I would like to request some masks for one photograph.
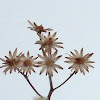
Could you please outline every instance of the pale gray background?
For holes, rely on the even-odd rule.
[[[93,64],[95,68],[94,69],[90,68],[90,72],[85,75],[86,76],[83,75],[79,72],[77,75],[73,76],[71,80],[53,93],[51,100],[100,100],[100,46],[100,0],[0,0],[0,57],[3,59],[5,55],[8,55],[8,50],[14,51],[17,46],[19,54],[22,50],[25,54],[29,49],[30,53],[36,57],[39,52],[38,50],[39,46],[34,44],[38,39],[37,34],[26,27],[30,26],[28,22],[27,21],[28,19],[33,22],[33,21],[40,25],[41,23],[45,27],[49,27],[55,29],[52,33],[56,31],[58,32],[57,37],[60,39],[58,40],[63,42],[64,49],[59,49],[59,54],[61,54],[64,56],[57,62],[63,66],[64,70],[58,70],[59,74],[54,73],[53,81],[54,83],[54,87],[58,85],[62,82],[68,77],[71,72],[68,68],[70,65],[63,62],[67,59],[63,58],[68,55],[64,53],[69,53],[69,52],[74,50],[75,49],[80,50],[83,46],[85,54],[86,53],[90,52],[88,53],[94,52],[94,54],[92,58],[91,56],[91,60],[95,61],[95,64]],[[5,69],[0,69],[0,100],[32,100],[32,98],[36,96],[35,92],[30,88],[29,84],[27,84],[26,80],[21,75],[17,73],[12,73],[10,76],[9,71],[6,76],[5,74],[1,72]],[[47,95],[49,88],[48,77],[46,77],[44,72],[40,77],[39,73],[40,67],[39,69],[35,69],[37,73],[35,74],[33,73],[30,78],[32,82],[37,89],[42,95],[47,96]],[[0,66],[2,62],[0,60]]]

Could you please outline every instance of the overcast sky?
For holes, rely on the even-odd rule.
[[[19,0],[0,0],[0,57],[3,59],[5,55],[8,56],[9,49],[13,52],[17,47],[18,49],[18,53],[22,52],[27,53],[28,49],[33,57],[36,57],[38,53],[42,53],[38,50],[39,46],[34,44],[38,39],[36,33],[28,29],[27,27],[31,25],[26,21],[29,20],[33,22],[35,22],[39,25],[41,24],[46,28],[50,27],[50,28],[54,29],[52,33],[57,32],[57,37],[59,38],[58,40],[64,43],[63,45],[64,49],[59,49],[58,54],[58,55],[62,54],[64,56],[57,62],[65,69],[63,70],[58,70],[58,74],[54,73],[53,81],[54,85],[54,87],[58,85],[64,81],[70,74],[72,72],[67,68],[71,65],[62,62],[66,60],[64,57],[69,53],[75,49],[77,49],[79,52],[81,48],[84,48],[84,53],[94,53],[93,57],[91,57],[91,60],[96,62],[93,64],[94,68],[90,68],[88,74],[87,71],[85,76],[79,72],[79,73],[75,75],[65,84],[60,88],[54,92],[51,98],[51,100],[100,100],[100,59],[99,61],[100,55],[100,0]],[[16,73],[9,74],[9,71],[6,76],[2,73],[4,69],[0,69],[0,100],[32,100],[36,95],[27,82],[21,75],[16,72]],[[48,77],[46,77],[44,72],[40,77],[39,72],[40,68],[36,69],[36,73],[31,75],[30,78],[31,82],[42,95],[47,96],[47,94],[49,90],[49,86]],[[0,60],[0,65],[2,65],[2,63]]]

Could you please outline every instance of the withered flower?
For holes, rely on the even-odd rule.
[[[38,26],[35,22],[33,23],[31,23],[28,19],[28,21],[31,26],[32,27],[27,27],[30,28],[32,30],[36,31],[38,33],[50,31],[54,30],[50,28],[44,29],[44,27],[42,25],[42,24]]]
[[[61,42],[57,42],[55,41],[59,38],[55,38],[56,34],[56,31],[52,36],[49,31],[48,36],[45,36],[41,34],[38,34],[38,35],[40,38],[40,40],[35,42],[37,43],[35,44],[40,44],[41,45],[40,50],[43,49],[45,49],[46,52],[50,52],[52,48],[56,50],[58,50],[55,48],[64,48],[58,44],[64,44]]]
[[[89,63],[94,63],[94,62],[89,60],[89,59],[93,54],[94,53],[89,53],[83,56],[83,47],[80,52],[80,53],[76,50],[75,49],[75,53],[71,52],[72,56],[70,54],[69,57],[64,57],[66,58],[70,61],[66,61],[64,62],[74,64],[70,66],[69,69],[71,69],[71,68],[75,70],[75,73],[78,73],[79,69],[85,76],[85,72],[84,69],[88,72],[89,72],[88,68],[89,70],[89,67],[95,68]]]
[[[25,72],[31,74],[31,71],[35,72],[34,68],[32,67],[36,67],[35,63],[36,64],[35,60],[39,57],[33,58],[33,56],[30,56],[30,54],[28,50],[27,55],[26,57],[23,53],[21,60],[22,61],[22,65],[19,69],[20,72],[23,72],[24,75]]]
[[[46,76],[48,74],[52,76],[53,76],[53,69],[57,74],[58,72],[56,69],[56,68],[63,69],[60,65],[56,64],[56,61],[61,58],[62,55],[56,57],[57,53],[57,52],[56,50],[53,54],[47,55],[46,54],[43,50],[43,56],[42,56],[38,54],[38,56],[44,61],[39,61],[37,62],[38,66],[37,64],[38,67],[42,67],[41,71],[40,72],[41,75],[46,69]]]
[[[5,56],[6,60],[2,58],[0,58],[0,61],[1,59],[4,63],[2,64],[5,64],[1,66],[1,68],[5,67],[7,68],[3,71],[6,75],[6,73],[9,69],[11,74],[13,69],[15,72],[17,68],[18,69],[21,65],[22,64],[21,61],[21,54],[23,53],[20,53],[17,57],[17,47],[12,55],[11,51],[9,51],[9,57]]]

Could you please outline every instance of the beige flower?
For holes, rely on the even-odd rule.
[[[34,68],[32,67],[36,67],[35,63],[36,64],[35,60],[39,57],[33,58],[33,56],[30,56],[30,54],[28,50],[27,55],[26,57],[23,53],[21,60],[23,64],[22,65],[19,69],[20,72],[23,72],[24,75],[25,72],[31,74],[31,71],[35,72]]]
[[[38,67],[42,67],[42,68],[40,72],[41,75],[46,69],[46,75],[49,74],[52,76],[53,76],[53,69],[57,74],[58,72],[56,69],[56,68],[63,69],[60,65],[54,63],[60,58],[61,58],[62,55],[56,57],[57,53],[57,51],[54,52],[54,54],[46,55],[46,54],[43,50],[43,56],[42,56],[38,54],[38,56],[44,61],[38,61],[37,65],[38,63]]]
[[[89,67],[95,68],[89,63],[94,63],[94,62],[89,60],[89,59],[93,54],[94,53],[89,53],[83,56],[83,47],[80,52],[80,53],[76,50],[75,49],[75,54],[72,52],[71,51],[72,57],[70,54],[69,57],[64,57],[66,58],[70,61],[65,61],[66,63],[70,63],[74,64],[70,66],[69,69],[71,68],[75,70],[75,74],[76,73],[80,70],[85,76],[85,72],[84,69],[88,72],[89,72],[88,68],[89,70]]]
[[[30,28],[32,30],[36,31],[38,33],[50,31],[54,30],[53,29],[47,28],[48,29],[44,29],[44,26],[43,28],[42,23],[39,27],[35,22],[33,23],[31,23],[28,19],[29,24],[33,27],[27,27]]]
[[[40,44],[41,45],[40,50],[45,48],[46,53],[47,52],[51,51],[52,48],[56,50],[57,50],[56,47],[60,48],[64,48],[58,44],[64,44],[61,42],[57,42],[55,41],[59,38],[55,38],[56,34],[56,31],[53,35],[49,34],[51,33],[49,32],[47,37],[43,35],[39,34],[38,35],[40,38],[40,40],[36,42],[36,44]]]
[[[6,73],[9,69],[11,74],[13,69],[14,71],[21,66],[22,62],[21,64],[21,54],[23,53],[20,53],[17,57],[17,47],[12,55],[11,51],[9,51],[9,57],[5,56],[6,60],[5,60],[2,58],[0,58],[0,61],[1,59],[4,63],[2,64],[5,64],[1,66],[1,68],[6,67],[6,69],[4,71],[6,75]]]

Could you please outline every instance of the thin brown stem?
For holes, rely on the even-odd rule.
[[[52,78],[50,74],[49,76],[50,88],[54,89],[53,88]]]
[[[54,91],[53,86],[52,78],[50,74],[49,75],[48,73],[49,77],[50,89],[48,96],[48,100],[50,100],[51,96],[53,92]]]
[[[22,74],[27,81],[31,87],[36,93],[38,96],[43,97],[34,87],[31,83],[29,79],[28,80],[27,72],[25,76],[22,72],[21,73],[18,69],[18,73],[19,71],[21,75]]]
[[[37,94],[37,96],[38,94],[41,98],[42,96],[34,87],[31,83],[29,79],[27,78],[29,77],[24,76],[27,81],[31,87]]]
[[[63,83],[53,89],[55,90],[59,88],[67,82],[75,73],[74,71],[71,75],[70,73],[70,75]]]

